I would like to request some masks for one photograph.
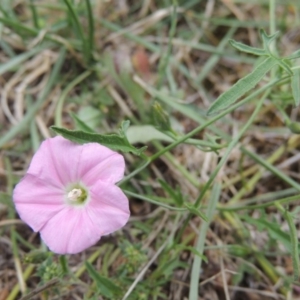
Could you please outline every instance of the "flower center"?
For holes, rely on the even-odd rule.
[[[77,186],[73,186],[68,192],[67,190],[66,201],[71,205],[80,205],[85,203],[88,197],[88,194],[86,190],[82,187],[78,185],[75,185]]]
[[[76,201],[82,194],[82,190],[80,189],[74,189],[72,190],[68,193],[67,198],[72,201]]]

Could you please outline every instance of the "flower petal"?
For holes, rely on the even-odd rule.
[[[87,211],[91,219],[99,228],[101,235],[106,235],[111,233],[123,227],[127,222],[130,216],[129,203],[127,198],[120,188],[114,185],[98,182],[97,185],[93,186],[90,191],[91,199],[88,205],[88,209]]]
[[[47,139],[41,144],[41,145],[33,157],[29,168],[27,173],[34,175],[45,181],[49,182],[53,185],[64,187],[68,184],[75,182],[79,180],[78,175],[78,166],[81,153],[83,146],[74,143],[59,136]]]
[[[54,187],[34,176],[29,174],[27,174],[16,186],[13,193],[13,200],[15,204],[16,209],[21,219],[25,222],[35,231],[39,231],[49,219],[50,219],[57,213],[64,208],[64,193],[60,188]]]
[[[87,207],[73,208],[75,207],[64,207],[66,208],[57,214],[50,220],[47,223],[40,231],[42,238],[51,251],[60,254],[74,254],[80,252],[93,245],[102,237],[99,229],[89,217],[86,211]]]
[[[125,167],[125,162],[123,156],[113,151],[108,148],[96,143],[90,143],[83,145],[78,171],[82,181],[88,186],[92,186],[96,181],[100,180],[105,182],[114,184],[122,179],[124,175]]]

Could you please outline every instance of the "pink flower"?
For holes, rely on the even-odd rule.
[[[97,143],[91,143],[79,145],[58,136],[44,141],[34,156],[27,172],[23,179],[16,186],[13,195],[13,199],[20,218],[30,226],[35,232],[39,231],[43,240],[52,251],[61,254],[72,254],[80,252],[93,245],[103,236],[118,230],[126,224],[130,215],[128,199],[115,183],[121,180],[124,175],[125,164],[123,156]]]

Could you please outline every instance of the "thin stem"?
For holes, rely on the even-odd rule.
[[[30,0],[30,6],[29,4],[32,13],[33,21],[34,25],[36,29],[40,29],[38,21],[38,16],[34,2],[34,0]]]
[[[248,210],[252,210],[264,208],[269,207],[275,205],[275,202],[281,204],[286,204],[294,201],[298,201],[300,197],[300,194],[289,197],[288,197],[281,199],[260,204],[252,205],[236,205],[230,206],[220,205],[216,208],[219,210],[224,211],[233,211]]]
[[[172,50],[172,39],[174,38],[176,30],[177,18],[177,14],[176,10],[177,8],[176,3],[177,2],[173,1],[173,10],[171,18],[171,27],[169,33],[169,38],[168,45],[166,53],[162,57],[159,64],[158,71],[159,75],[157,87],[159,90],[161,87],[166,73],[166,69],[168,65],[170,58]]]
[[[89,27],[88,43],[89,53],[89,58],[94,48],[94,21],[92,9],[91,5],[90,0],[85,0],[87,8],[88,19]]]
[[[128,195],[148,202],[154,204],[158,206],[160,206],[169,210],[184,212],[188,210],[184,208],[181,208],[170,206],[166,204],[159,202],[145,196],[138,194],[125,190],[123,190],[124,193]]]
[[[63,104],[65,99],[70,91],[77,85],[88,77],[92,72],[91,70],[87,70],[87,71],[83,73],[79,76],[75,78],[72,82],[71,81],[63,91],[58,101],[55,114],[55,125],[59,127],[63,126],[62,125],[62,114]]]

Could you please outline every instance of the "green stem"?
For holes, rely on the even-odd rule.
[[[294,281],[298,281],[300,272],[299,268],[300,264],[299,258],[298,241],[298,236],[296,227],[293,220],[292,216],[280,203],[276,202],[275,201],[275,205],[280,212],[282,213],[286,220],[288,224],[290,231],[291,252],[292,258],[294,277]]]
[[[300,197],[300,195],[296,195],[294,196],[288,197],[281,199],[272,201],[265,203],[254,205],[234,205],[230,206],[220,205],[216,208],[219,210],[224,211],[232,211],[249,210],[259,209],[269,207],[275,205],[275,203],[282,204],[286,204],[294,201],[298,201]]]
[[[92,9],[91,5],[90,0],[85,0],[87,8],[88,17],[89,29],[88,41],[89,57],[92,53],[94,48],[94,21]]]
[[[34,0],[30,0],[30,8],[32,13],[33,21],[34,25],[36,29],[40,29],[38,21],[38,16],[34,2]]]
[[[75,78],[72,82],[71,81],[63,91],[58,101],[55,113],[55,125],[59,127],[63,126],[62,125],[62,112],[63,106],[65,99],[70,91],[77,85],[89,76],[92,72],[91,70],[87,70],[87,71],[83,73],[79,76]]]
[[[166,73],[166,69],[168,65],[170,58],[172,50],[172,39],[174,38],[176,30],[177,17],[177,13],[176,11],[177,7],[175,1],[173,1],[173,12],[171,18],[171,27],[169,32],[169,36],[168,47],[166,53],[162,57],[159,63],[158,69],[158,73],[159,77],[158,80],[157,89],[160,89],[162,85]]]
[[[188,210],[184,208],[179,208],[171,206],[168,205],[154,200],[145,196],[138,194],[125,190],[122,191],[129,196],[135,197],[135,198],[143,200],[156,205],[170,210],[184,212]]]

